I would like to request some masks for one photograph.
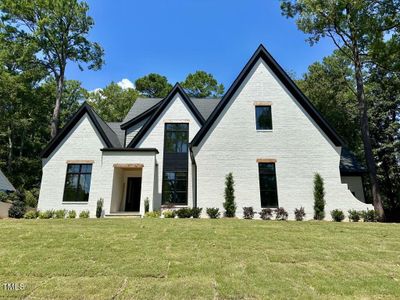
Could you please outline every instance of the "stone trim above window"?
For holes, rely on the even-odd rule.
[[[255,103],[254,101],[254,106],[272,106],[273,103],[270,101],[256,101]]]
[[[259,158],[255,160],[257,161],[255,162],[260,163],[275,163],[278,161],[275,159]]]
[[[69,164],[93,164],[94,162],[94,160],[67,160],[66,163]]]

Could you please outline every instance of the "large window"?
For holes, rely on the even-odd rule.
[[[68,164],[67,169],[66,179],[64,193],[63,201],[68,202],[87,202],[89,197],[91,179],[92,165],[90,164]]]
[[[263,208],[274,208],[278,207],[277,183],[276,180],[275,163],[259,163],[259,182],[260,186],[261,206]]]
[[[272,121],[271,106],[256,106],[256,129],[259,130],[272,130]]]
[[[172,204],[185,205],[187,204],[188,177],[188,172],[173,172],[167,171],[169,172],[164,172],[163,185],[163,204],[170,203]]]
[[[188,153],[188,123],[166,123],[165,126],[165,153]]]

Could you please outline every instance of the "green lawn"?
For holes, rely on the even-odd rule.
[[[1,235],[0,246],[0,298],[59,299],[187,299],[191,298],[208,299],[244,298],[248,299],[277,298],[361,298],[400,299],[400,224],[349,223],[240,220],[127,219],[73,220],[0,220]],[[3,283],[25,283],[25,289],[21,291],[5,291]]]

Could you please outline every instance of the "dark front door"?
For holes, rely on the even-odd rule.
[[[137,212],[140,211],[140,206],[141,186],[141,182],[142,178],[140,177],[130,177],[132,178],[128,178],[127,187],[126,198],[125,211],[133,211]]]

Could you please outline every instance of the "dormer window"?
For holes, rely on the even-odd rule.
[[[259,130],[272,130],[272,121],[271,106],[269,105],[265,105],[261,106],[257,106],[255,107],[256,119],[256,129]]]

